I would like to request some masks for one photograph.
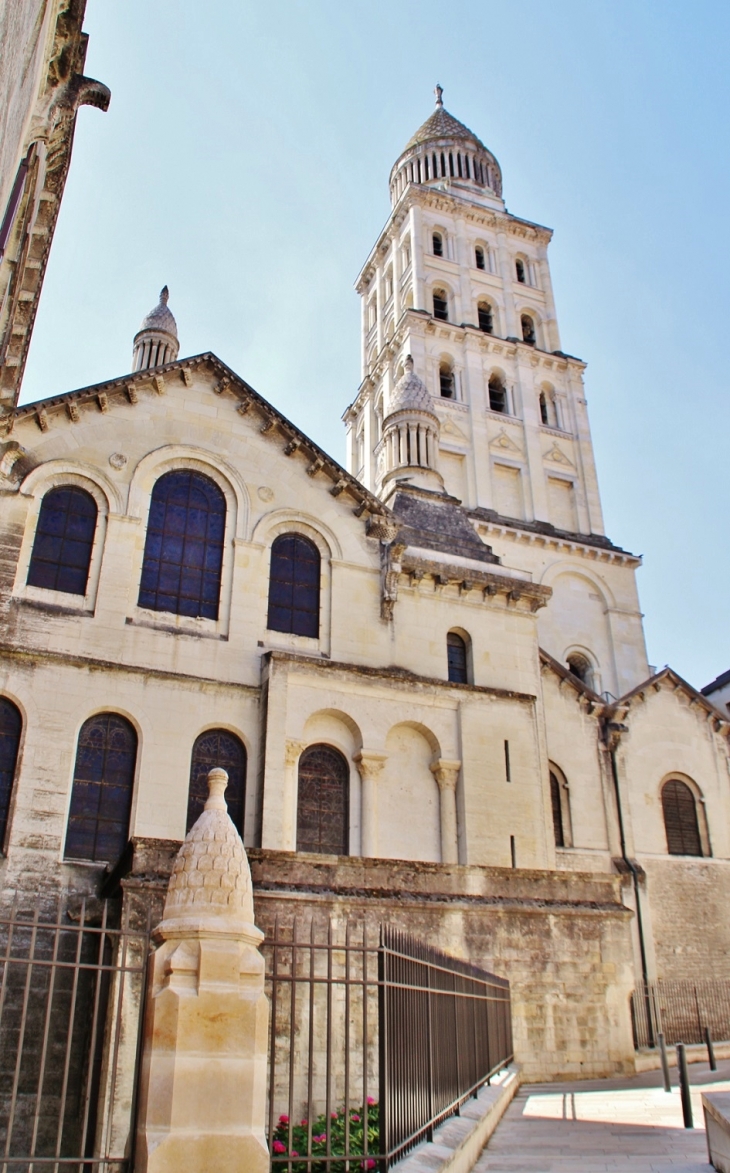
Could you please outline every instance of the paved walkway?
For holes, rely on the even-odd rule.
[[[708,1161],[700,1094],[702,1090],[730,1090],[730,1062],[720,1062],[717,1072],[711,1073],[707,1064],[691,1064],[690,1071],[695,1129],[684,1130],[676,1072],[672,1069],[672,1093],[664,1093],[660,1072],[651,1072],[626,1080],[527,1085],[521,1088],[476,1164],[474,1173],[673,1173],[714,1173]]]

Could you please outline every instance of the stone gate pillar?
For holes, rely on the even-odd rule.
[[[141,1070],[135,1169],[142,1173],[245,1173],[268,1173],[269,1159],[264,1130],[267,1068],[268,1003],[264,991],[264,963],[258,948],[264,936],[254,925],[251,877],[245,850],[228,813],[223,795],[229,778],[223,769],[213,769],[208,776],[209,795],[205,808],[181,847],[172,872],[162,921],[153,934],[160,946],[150,960]]]

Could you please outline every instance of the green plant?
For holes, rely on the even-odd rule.
[[[311,1122],[311,1149],[308,1153],[310,1123],[306,1119],[296,1123],[290,1121],[288,1116],[281,1115],[270,1140],[272,1160],[281,1167],[291,1168],[292,1173],[345,1173],[347,1168],[352,1173],[374,1169],[378,1162],[368,1154],[379,1152],[379,1105],[369,1096],[367,1106],[350,1107],[348,1120],[344,1111],[332,1112],[329,1121],[324,1113]],[[327,1156],[328,1138],[330,1157],[347,1156],[347,1161],[325,1161],[320,1159]],[[367,1134],[367,1156],[365,1156],[365,1138]]]

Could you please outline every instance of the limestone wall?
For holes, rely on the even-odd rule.
[[[694,981],[727,979],[730,972],[730,862],[679,857],[661,859],[642,856],[640,861],[647,874],[647,886],[657,978]]]

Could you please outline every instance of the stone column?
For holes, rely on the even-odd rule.
[[[425,289],[423,271],[423,238],[421,209],[419,205],[413,204],[410,209],[409,215],[411,242],[411,255],[413,298],[413,308],[418,309],[426,309],[425,300]]]
[[[457,816],[456,807],[456,786],[461,762],[439,759],[430,766],[439,787],[440,807],[441,863],[458,863]]]
[[[497,239],[500,275],[502,279],[505,315],[506,336],[521,340],[522,335],[517,318],[513,288],[514,280],[514,265],[510,255],[507,237],[504,232],[498,232]]]
[[[160,946],[150,959],[142,1061],[135,1169],[140,1173],[210,1173],[211,1169],[233,1173],[269,1173],[269,1157],[265,1136],[265,1115],[267,1068],[268,1004],[264,991],[264,962],[258,950],[264,935],[254,925],[251,875],[242,841],[229,817],[223,795],[228,781],[226,771],[216,768],[209,773],[209,795],[205,808],[180,849],[172,872],[162,921],[153,934]]]
[[[377,785],[386,760],[385,754],[363,750],[354,757],[360,774],[361,782],[361,855],[365,857],[378,857],[378,832]]]

